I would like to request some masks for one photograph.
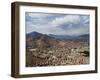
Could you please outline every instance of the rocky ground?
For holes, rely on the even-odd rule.
[[[85,64],[89,64],[89,47],[87,43],[86,42],[76,41],[64,41],[60,42],[57,44],[61,46],[53,46],[48,48],[44,47],[31,48],[27,48],[26,53],[26,67],[30,67],[43,66],[52,66],[67,65],[76,65]]]

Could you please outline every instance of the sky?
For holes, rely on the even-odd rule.
[[[47,34],[62,35],[78,35],[89,34],[89,28],[90,16],[88,15],[72,14],[67,14],[51,13],[42,13],[30,12],[26,12],[25,15],[25,23],[26,33],[29,33],[35,31],[43,34]]]

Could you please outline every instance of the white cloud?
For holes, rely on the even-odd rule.
[[[26,15],[31,17],[34,18],[44,18],[48,16],[50,16],[50,14],[40,13],[35,13],[29,12],[25,14],[28,14]]]
[[[59,18],[54,19],[52,22],[52,24],[56,26],[61,25],[65,23],[72,22],[70,23],[75,23],[80,21],[80,16],[76,15],[66,15],[66,16]]]
[[[89,21],[89,17],[81,15],[63,15],[59,17],[58,17],[51,16],[56,14],[49,14],[35,13],[31,13],[26,16],[31,16],[29,17],[33,18],[33,21],[26,21],[26,27],[27,33],[34,31],[35,31],[45,34],[49,34],[64,35],[77,35],[82,34],[89,33],[89,24],[86,23]],[[47,17],[51,17],[50,16],[52,17],[52,20],[47,20],[46,16]],[[82,24],[81,26],[79,25],[78,24],[76,28],[74,25],[77,24],[81,23],[82,22]],[[63,27],[67,27],[65,28],[63,30]],[[66,25],[64,26],[62,26],[64,24]],[[83,23],[82,20],[84,21]],[[65,24],[70,24],[68,25]]]
[[[28,27],[26,29],[28,34],[29,33],[33,31],[36,31],[44,34],[62,34],[63,32],[63,35],[65,31],[61,30],[61,28],[57,27],[54,26],[49,24],[41,25],[35,24],[37,25],[33,24],[28,23],[30,24],[28,24],[27,22]],[[58,33],[58,32],[59,32],[60,33]]]

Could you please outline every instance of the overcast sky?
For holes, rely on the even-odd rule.
[[[38,13],[30,12],[26,12],[25,15],[26,32],[26,33],[30,33],[31,32],[36,31],[40,33],[47,34],[63,35],[77,35],[88,34],[89,32],[89,22],[90,18],[89,15],[85,15],[73,14],[61,14],[45,13]]]

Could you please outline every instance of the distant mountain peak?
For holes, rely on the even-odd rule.
[[[36,34],[41,34],[41,33],[34,31],[26,34],[33,34],[31,33]]]
[[[44,34],[34,31],[33,32],[27,33],[26,36],[29,37],[34,37],[43,35]]]
[[[81,34],[83,35],[79,35],[84,37],[86,36],[89,36],[89,34]]]
[[[53,38],[51,36],[44,34],[34,31],[32,32],[31,32],[27,34],[26,35],[27,39],[28,37],[31,38],[29,37],[34,38],[41,38],[39,37],[44,38],[49,38],[47,39]]]

